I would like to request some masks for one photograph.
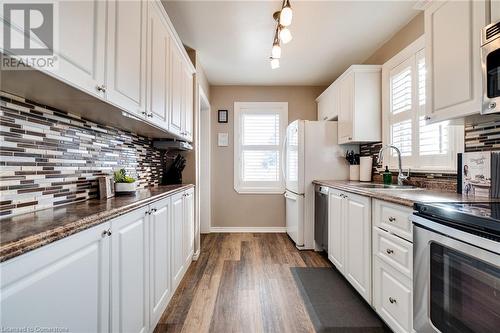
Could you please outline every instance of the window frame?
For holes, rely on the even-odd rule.
[[[412,172],[433,172],[456,173],[456,156],[458,152],[463,152],[464,140],[464,134],[463,125],[456,125],[450,124],[448,131],[450,145],[448,154],[441,156],[436,155],[420,156],[420,117],[425,114],[425,104],[422,108],[419,103],[418,87],[418,61],[423,55],[425,58],[425,36],[422,36],[416,40],[385,63],[382,67],[382,145],[391,144],[391,127],[394,122],[390,121],[394,118],[401,118],[401,116],[392,114],[391,95],[391,73],[400,66],[406,63],[410,63],[412,67],[412,106],[410,118],[412,123],[412,152],[411,156],[402,157],[403,168],[406,169],[410,168]],[[390,170],[398,170],[396,154],[384,152],[384,157],[389,161],[380,167],[388,165]],[[426,87],[426,95],[429,91]],[[425,81],[427,86],[428,80]]]
[[[288,124],[288,102],[234,102],[234,188],[237,193],[244,194],[283,194],[285,191],[285,184],[282,170],[283,154],[283,144]],[[255,181],[243,181],[242,176],[243,167],[242,162],[242,155],[245,150],[242,143],[243,123],[243,114],[274,114],[279,112],[279,143],[275,146],[260,146],[254,145],[251,150],[263,150],[278,151],[279,175],[279,182],[263,181],[259,182]]]

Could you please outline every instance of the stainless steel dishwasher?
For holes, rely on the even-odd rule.
[[[328,250],[328,195],[329,191],[328,187],[316,185],[315,188],[315,199],[314,203],[315,207],[314,217],[315,221],[314,230],[315,241],[317,246],[321,249],[327,252]]]

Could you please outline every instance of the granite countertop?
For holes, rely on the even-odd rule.
[[[72,204],[6,218],[0,220],[0,263],[40,247],[97,225],[175,193],[194,186],[192,184],[182,185],[167,185],[138,190],[135,195],[118,196],[105,200],[94,199]]]
[[[357,194],[374,198],[393,203],[411,207],[417,202],[467,202],[500,202],[500,199],[493,199],[482,197],[467,197],[457,193],[451,192],[442,192],[433,190],[421,189],[417,188],[413,189],[385,189],[363,188],[356,185],[367,183],[351,181],[327,180],[315,180],[313,183]]]

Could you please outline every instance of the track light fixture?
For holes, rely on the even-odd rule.
[[[274,13],[273,16],[274,20],[277,22],[270,59],[271,63],[271,68],[274,69],[279,68],[279,60],[281,57],[281,43],[286,44],[292,40],[292,35],[288,27],[292,21],[293,14],[289,0],[283,0],[282,6],[281,10]]]

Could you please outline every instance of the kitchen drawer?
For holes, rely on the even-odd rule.
[[[377,227],[373,227],[373,254],[399,271],[412,280],[413,262],[413,245],[409,242],[381,229]]]
[[[394,332],[412,332],[413,321],[412,298],[412,284],[410,279],[400,273],[392,267],[376,257],[374,257],[374,268],[373,272],[374,284],[374,306],[376,311]]]
[[[379,200],[374,200],[373,211],[373,219],[374,225],[397,235],[413,243],[412,234],[412,226],[409,217],[413,212],[411,208]]]

